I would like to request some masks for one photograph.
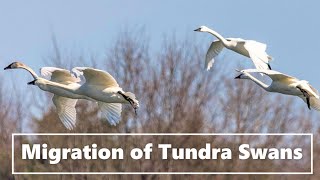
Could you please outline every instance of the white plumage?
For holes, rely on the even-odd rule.
[[[267,91],[272,92],[276,92],[284,94],[289,95],[297,96],[303,99],[304,102],[306,102],[309,109],[313,108],[316,110],[320,111],[320,104],[319,95],[318,91],[309,84],[308,81],[302,80],[300,80],[296,78],[273,70],[265,70],[249,69],[245,69],[247,70],[242,70],[240,75],[235,78],[238,79],[249,79],[256,83],[258,85]],[[268,76],[272,79],[272,83],[269,86],[264,83],[253,76],[249,73],[262,73]]]
[[[76,107],[77,99],[72,99],[63,97],[56,95],[54,95],[52,99],[53,102],[56,107],[57,112],[60,119],[64,125],[67,129],[72,130],[74,127],[75,129],[77,116],[75,105]]]
[[[116,126],[120,121],[122,109],[122,104],[120,103],[108,103],[98,102],[99,109],[101,113],[102,118],[106,118],[108,122],[112,125]]]
[[[53,67],[44,67],[40,69],[40,74],[44,77],[48,78],[52,81],[54,82],[58,82],[64,84],[77,83],[81,81],[80,78],[73,76],[69,70]]]
[[[19,68],[27,70],[34,77],[34,81],[27,84],[37,85],[41,89],[53,93],[53,102],[56,107],[59,118],[67,129],[72,130],[76,125],[76,109],[75,107],[78,99],[84,99],[97,102],[102,117],[108,120],[111,125],[115,125],[118,124],[121,118],[122,104],[131,104],[135,110],[139,107],[139,103],[134,94],[129,92],[124,92],[119,86],[115,79],[108,73],[104,71],[86,67],[75,67],[73,70],[77,77],[73,76],[74,75],[67,70],[53,67],[44,67],[40,69],[41,74],[51,80],[39,77],[30,67],[18,62],[14,62],[4,69],[15,69]],[[81,85],[79,84],[81,75],[85,76],[85,82]]]
[[[210,46],[207,52],[205,66],[207,70],[210,70],[213,65],[214,61],[214,60],[219,54],[222,50],[225,47],[231,50],[250,58],[253,62],[257,69],[264,70],[272,69],[271,68],[268,62],[272,59],[266,52],[266,48],[267,48],[266,44],[261,43],[253,40],[246,40],[239,38],[225,38],[216,32],[209,28],[205,26],[201,26],[201,27],[195,30],[196,31],[203,32],[207,32],[213,35],[219,39],[214,41],[213,41]]]
[[[125,104],[130,103],[135,110],[139,107],[139,103],[134,94],[129,92],[124,92],[119,86],[115,79],[107,72],[100,70],[92,68],[86,67],[76,67],[71,70],[78,76],[83,75],[85,79],[85,83],[81,86],[77,92],[98,101],[98,105],[101,113],[104,117],[106,117],[108,121],[111,125],[115,125],[119,123],[121,117],[122,105],[123,102]]]
[[[84,75],[86,82],[84,83],[96,86],[102,86],[107,88],[110,87],[119,87],[119,86],[115,79],[107,72],[100,70],[92,68],[86,67],[76,67],[71,70],[79,77],[80,75]]]
[[[81,86],[76,82],[79,82],[79,78],[74,77],[68,70],[52,67],[44,67],[40,69],[41,75],[50,79],[50,81],[40,77],[29,67],[23,64],[24,63],[14,62],[4,69],[17,69],[19,68],[27,70],[34,78],[35,80],[27,84],[33,84],[38,86],[42,90],[50,92],[54,94],[52,100],[56,108],[59,118],[63,124],[67,129],[72,130],[76,125],[76,109],[75,107],[78,99],[83,98],[83,97],[60,88],[60,86],[64,86],[69,88]]]

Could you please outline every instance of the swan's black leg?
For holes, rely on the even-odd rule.
[[[131,98],[120,91],[118,91],[119,94],[123,96],[123,98],[129,102],[134,109],[136,116],[137,114],[136,109],[138,109],[134,107],[134,102]]]
[[[269,70],[273,70],[272,69],[269,63],[267,63]]]
[[[299,87],[297,87],[303,94],[306,98],[308,108],[311,110],[310,103],[310,95],[307,93],[308,92],[303,89]]]
[[[307,103],[308,108],[311,110],[310,103],[310,98],[308,97],[306,97]]]

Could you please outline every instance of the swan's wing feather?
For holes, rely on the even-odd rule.
[[[52,100],[55,106],[59,117],[61,121],[68,130],[72,130],[76,125],[76,108],[75,108],[77,101],[77,99],[72,99],[54,95]]]
[[[320,100],[314,97],[311,97],[310,99],[310,103],[311,107],[318,111],[320,111]]]
[[[122,109],[122,104],[120,103],[108,103],[98,102],[99,109],[102,117],[107,119],[107,120],[110,124],[111,125],[115,126],[120,122]]]
[[[248,48],[252,48],[257,50],[265,52],[267,48],[267,45],[263,43],[257,41],[251,40],[246,40],[244,45],[248,47]]]
[[[82,75],[84,76],[86,81],[85,83],[89,85],[102,86],[107,87],[105,88],[112,87],[119,87],[119,86],[115,79],[107,72],[100,70],[92,68],[86,67],[76,67],[71,70],[78,76]]]
[[[214,58],[219,55],[220,51],[221,52],[224,47],[223,43],[219,40],[215,40],[217,41],[213,41],[210,46],[207,52],[206,57],[205,68],[208,70],[210,70],[213,65],[214,61],[215,61]]]
[[[257,69],[264,69],[268,70],[269,69],[269,65],[268,65],[270,58],[270,57],[266,52],[266,44],[265,44],[251,40],[249,40],[244,43],[244,47],[248,52],[250,57],[255,65]]]
[[[270,69],[269,68],[268,64],[263,61],[260,57],[260,56],[253,52],[248,51],[249,53],[249,55],[252,61],[257,69],[266,70]]]
[[[65,84],[74,83],[80,82],[80,78],[77,78],[72,75],[69,70],[53,67],[44,67],[40,69],[40,71],[41,75],[45,77],[50,78],[51,81]]]
[[[314,88],[314,87],[309,84],[309,86],[313,92],[319,96],[319,94],[318,90]]]

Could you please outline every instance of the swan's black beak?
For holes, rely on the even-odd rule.
[[[240,74],[240,75],[235,77],[234,79],[241,79],[242,74]]]
[[[8,66],[4,68],[4,70],[11,69],[11,64],[9,65]]]
[[[202,28],[198,28],[193,31],[198,31],[198,33],[201,29]]]
[[[29,85],[35,85],[36,80],[33,80],[33,81],[26,83]]]

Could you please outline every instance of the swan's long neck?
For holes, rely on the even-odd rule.
[[[264,83],[253,76],[251,74],[247,73],[246,75],[254,82],[262,88],[267,91],[270,91],[269,86]]]
[[[225,46],[229,46],[230,44],[223,36],[213,30],[208,28],[207,32],[213,35],[219,39]]]
[[[35,79],[39,78],[38,77],[38,75],[29,67],[25,65],[24,66],[20,66],[19,68],[27,70],[33,77]]]
[[[45,85],[46,85],[50,87],[59,88],[66,91],[70,92],[74,93],[73,92],[76,90],[67,85],[59,83],[53,82],[54,81],[45,80]]]
[[[47,91],[59,96],[62,96],[67,98],[76,99],[82,99],[93,100],[88,97],[82,95],[78,93],[78,89],[80,86],[79,84],[79,86],[68,84],[69,85],[62,84],[55,82],[50,81],[43,78],[39,78],[40,81],[37,81],[36,84],[39,88],[45,91]]]

